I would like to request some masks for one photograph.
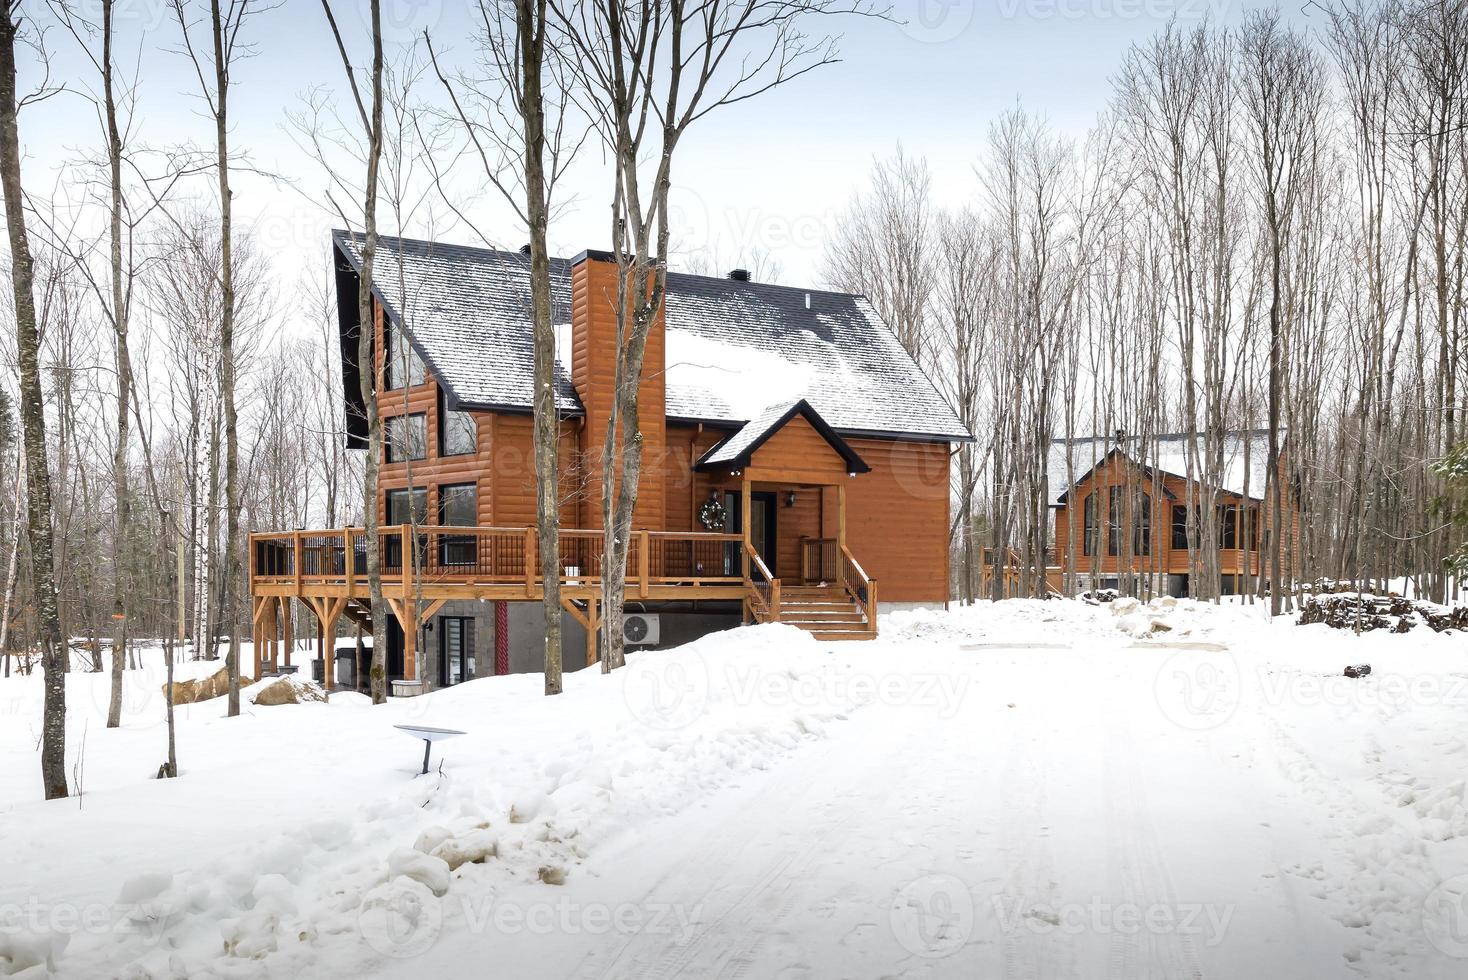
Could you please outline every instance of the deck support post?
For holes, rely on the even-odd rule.
[[[593,593],[587,598],[586,629],[586,665],[591,666],[598,662],[598,640],[599,628],[601,621],[598,597]]]
[[[264,606],[270,600],[266,597],[256,595],[253,599],[252,618],[252,634],[253,638],[252,651],[254,663],[253,678],[258,679],[261,672],[261,668],[264,640],[264,631],[262,623],[262,617]]]
[[[403,669],[404,679],[410,681],[418,679],[417,672],[417,644],[418,636],[416,610],[416,602],[412,598],[405,600],[403,605],[405,616],[405,621],[403,625],[404,639],[404,662]]]
[[[290,596],[283,596],[279,599],[283,621],[283,658],[285,666],[290,666],[292,662],[292,653],[295,643],[292,602]]]
[[[336,624],[346,607],[348,601],[346,597],[304,597],[303,600],[316,616],[317,625],[318,656],[323,662],[323,687],[328,693],[334,689],[334,644]]]

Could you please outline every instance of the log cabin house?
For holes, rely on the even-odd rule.
[[[744,621],[789,622],[827,640],[874,637],[879,607],[944,602],[948,597],[949,461],[953,444],[973,439],[868,301],[860,296],[754,282],[740,269],[723,278],[669,273],[664,305],[651,330],[640,387],[644,460],[627,571],[628,642],[668,646]],[[373,325],[385,443],[377,514],[384,529],[383,578],[390,607],[388,673],[399,693],[414,693],[432,660],[435,687],[484,675],[541,669],[541,638],[531,420],[533,365],[527,254],[383,237],[375,258]],[[601,446],[611,405],[616,344],[616,266],[610,254],[588,251],[552,265],[558,355],[563,643],[568,670],[582,642],[587,663],[595,662],[601,553]],[[331,639],[342,619],[368,622],[364,532],[343,528],[252,533],[249,546],[257,668],[268,669],[291,655],[289,604],[298,600],[314,614],[324,680],[364,684],[361,663],[334,669]],[[340,231],[332,235],[348,445],[364,448],[367,434],[358,373],[360,239]]]
[[[1202,532],[1198,512],[1207,498],[1202,482],[1189,479],[1188,438],[1184,433],[1163,434],[1144,441],[1121,434],[1111,437],[1089,437],[1054,441],[1047,463],[1054,549],[1045,575],[1053,590],[1063,580],[1068,561],[1074,560],[1075,589],[1119,588],[1125,575],[1136,590],[1144,581],[1152,594],[1183,596],[1190,594],[1189,526],[1191,501],[1194,542]],[[1268,578],[1268,552],[1275,537],[1266,496],[1268,432],[1251,430],[1225,433],[1214,501],[1222,594],[1236,594],[1262,574]],[[1278,471],[1285,487],[1284,506],[1286,534],[1278,545],[1288,550],[1298,538],[1299,516],[1297,498],[1282,452]]]

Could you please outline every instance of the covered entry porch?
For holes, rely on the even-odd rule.
[[[770,408],[708,451],[694,467],[712,478],[714,488],[710,501],[721,499],[725,515],[724,530],[742,538],[740,576],[749,584],[744,603],[746,620],[788,622],[830,639],[869,639],[876,633],[876,586],[847,547],[847,485],[871,470],[867,463],[832,429],[807,401],[802,401]]]

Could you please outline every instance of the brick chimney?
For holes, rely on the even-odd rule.
[[[617,357],[617,325],[616,318],[617,268],[611,253],[587,250],[572,261],[572,322],[571,381],[586,411],[586,423],[582,431],[580,450],[587,455],[588,467],[598,468],[614,394],[613,383]],[[639,390],[639,419],[644,441],[643,459],[638,499],[633,518],[633,529],[665,530],[665,489],[666,437],[665,414],[665,322],[661,308],[649,332]],[[602,484],[598,473],[589,474],[582,511],[585,527],[600,528]]]

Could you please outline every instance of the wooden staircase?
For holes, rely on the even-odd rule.
[[[876,637],[876,625],[868,621],[866,611],[840,584],[820,584],[816,585],[781,587],[779,621],[801,628],[821,640],[870,640]]]
[[[820,640],[871,640],[877,636],[876,582],[869,577],[844,546],[835,541],[811,541],[813,545],[824,546],[832,556],[830,564],[837,574],[827,577],[822,563],[820,578],[810,572],[817,566],[806,558],[802,572],[803,584],[785,585],[775,576],[748,541],[743,543],[743,571],[745,594],[743,605],[745,621],[786,623],[807,631]]]

